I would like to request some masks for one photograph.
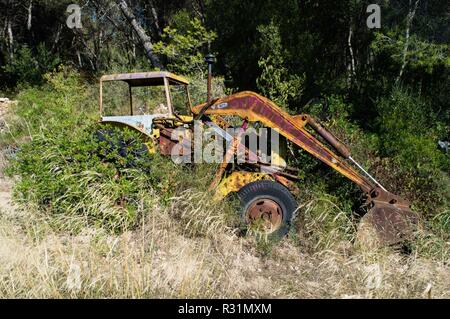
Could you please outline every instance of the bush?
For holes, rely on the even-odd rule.
[[[437,142],[445,127],[439,124],[436,114],[432,110],[431,106],[417,96],[397,86],[393,90],[391,95],[380,100],[378,104],[379,117],[378,121],[380,148],[381,155],[385,157],[382,170],[385,170],[386,178],[389,182],[392,190],[401,192],[409,198],[422,213],[431,216],[441,213],[444,209],[449,207],[450,199],[448,167],[450,167],[450,157],[438,149]]]
[[[379,116],[377,121],[380,138],[380,150],[384,156],[395,158],[403,165],[409,168],[421,170],[434,170],[446,167],[450,164],[447,157],[437,149],[437,142],[439,138],[439,131],[436,129],[437,117],[432,110],[431,106],[424,102],[417,96],[401,88],[397,87],[392,92],[390,96],[382,98],[378,103],[378,108]]]
[[[35,207],[44,216],[49,217],[50,224],[57,224],[59,228],[67,229],[77,232],[90,223],[103,226],[112,231],[117,231],[133,226],[137,219],[136,210],[142,192],[151,191],[150,156],[147,152],[143,152],[143,141],[137,132],[106,127],[107,133],[100,140],[96,133],[100,128],[96,122],[96,92],[82,84],[79,75],[70,68],[62,67],[59,71],[45,76],[47,83],[41,88],[29,88],[22,91],[18,96],[19,103],[14,110],[17,118],[13,120],[12,128],[7,136],[12,136],[18,144],[19,150],[11,162],[8,172],[19,177],[15,187],[15,196],[20,203]]]
[[[290,70],[286,67],[285,58],[287,54],[282,46],[279,28],[274,22],[267,25],[262,25],[257,28],[260,35],[261,49],[261,56],[257,64],[261,70],[261,74],[256,80],[257,88],[265,96],[273,101],[278,105],[286,110],[290,102],[300,97],[302,93],[305,80],[305,75],[290,74]]]
[[[24,138],[29,138],[38,133],[42,127],[58,127],[63,130],[66,127],[71,127],[70,130],[82,126],[84,121],[89,118],[93,118],[97,108],[96,104],[97,98],[92,87],[85,85],[78,73],[69,67],[61,66],[58,70],[52,73],[48,73],[44,77],[46,81],[41,87],[29,87],[25,88],[17,95],[18,105],[12,108],[13,118],[8,119],[10,131],[8,133],[1,136],[2,142],[7,142],[12,138],[16,141],[20,141]]]
[[[39,44],[34,52],[26,45],[21,46],[17,51],[15,59],[3,67],[10,84],[38,84],[42,83],[43,79],[42,75],[56,68],[61,62],[58,56],[53,54],[46,48],[44,43]]]
[[[83,129],[72,131],[59,127],[45,128],[28,143],[22,145],[8,172],[21,176],[15,187],[16,198],[20,203],[36,206],[41,213],[52,217],[51,222],[64,229],[68,228],[72,231],[79,231],[87,225],[104,226],[111,231],[119,231],[133,226],[138,219],[135,213],[143,191],[151,191],[152,178],[148,173],[151,159],[148,152],[142,152],[142,141],[135,131],[109,128],[110,134],[102,141],[96,136],[97,124],[91,123]]]

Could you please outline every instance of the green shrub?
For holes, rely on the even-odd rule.
[[[16,142],[25,138],[29,138],[38,133],[42,127],[70,127],[70,131],[83,125],[83,122],[97,114],[97,91],[92,87],[85,84],[77,72],[69,67],[61,66],[57,71],[44,75],[46,81],[41,87],[29,87],[22,89],[17,96],[18,104],[12,108],[13,118],[7,119],[9,124],[7,134],[3,134],[0,138],[3,143],[8,143],[12,139]]]
[[[392,92],[390,96],[381,99],[378,103],[379,118],[377,119],[381,144],[380,149],[384,156],[395,158],[400,161],[402,165],[420,170],[433,170],[441,168],[450,163],[443,153],[437,149],[437,142],[439,138],[439,133],[435,125],[438,121],[437,117],[432,110],[431,106],[426,103],[417,96],[397,86]]]
[[[16,55],[14,59],[3,67],[2,67],[7,76],[12,84],[38,84],[42,83],[43,79],[42,75],[51,71],[58,66],[61,62],[58,55],[54,55],[46,48],[44,43],[40,43],[36,48],[35,52],[27,46],[25,45],[20,46],[16,53]]]
[[[382,98],[378,104],[379,116],[378,120],[380,148],[380,153],[385,158],[382,170],[385,170],[385,175],[393,191],[401,192],[410,199],[419,210],[426,215],[431,216],[438,214],[444,209],[449,207],[450,199],[450,178],[448,174],[448,167],[450,167],[450,157],[438,149],[437,142],[445,129],[445,126],[440,126],[436,115],[432,110],[431,106],[414,94],[399,87],[395,87],[389,97]]]
[[[260,35],[261,49],[261,57],[258,62],[258,65],[261,70],[261,74],[256,80],[258,90],[266,97],[273,101],[282,108],[287,109],[287,107],[292,100],[298,99],[302,93],[305,80],[305,75],[291,74],[285,63],[286,50],[282,46],[279,28],[274,22],[267,25],[262,25],[257,28]]]
[[[20,203],[35,207],[40,213],[59,228],[78,231],[87,225],[99,225],[113,231],[118,231],[133,226],[137,219],[136,212],[143,191],[151,192],[152,177],[150,173],[150,156],[143,148],[143,141],[137,132],[110,127],[100,140],[96,133],[101,128],[96,122],[97,116],[96,91],[83,84],[78,74],[70,68],[61,67],[58,71],[45,76],[47,83],[41,88],[27,88],[20,93],[17,98],[19,102],[14,111],[16,117],[11,120],[11,130],[1,138],[5,141],[9,135],[15,140],[19,150],[11,161],[8,173],[19,177],[15,187],[15,196]]]
[[[42,129],[40,134],[34,136],[30,142],[22,145],[9,169],[9,173],[21,176],[15,186],[15,194],[18,202],[34,206],[43,214],[51,217],[50,222],[61,228],[76,232],[88,225],[101,226],[113,231],[120,231],[134,225],[138,217],[135,213],[143,191],[151,191],[152,179],[149,173],[151,160],[149,153],[142,149],[143,145],[139,135],[135,131],[112,128],[108,128],[110,133],[102,141],[94,134],[99,128],[97,124],[92,122],[83,129],[72,131],[62,126]]]

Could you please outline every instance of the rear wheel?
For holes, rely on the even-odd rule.
[[[294,213],[297,207],[297,204],[294,198],[287,188],[280,184],[272,181],[262,180],[250,183],[241,188],[238,193],[241,204],[241,217],[243,221],[251,231],[266,235],[273,239],[277,239],[283,237],[288,233]]]
[[[115,128],[105,128],[107,129],[97,130],[94,136],[98,141],[103,143],[99,156],[104,160],[110,162],[114,162],[120,166],[123,166],[127,168],[143,168],[142,162],[147,161],[149,152],[147,147],[138,137],[131,135],[127,135],[119,129]]]

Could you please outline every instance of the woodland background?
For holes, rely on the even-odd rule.
[[[68,28],[66,7],[74,1],[31,0],[0,0],[0,95],[18,101],[1,107],[0,143],[3,170],[1,200],[0,294],[4,296],[53,297],[352,297],[449,297],[450,173],[450,89],[449,67],[450,3],[444,0],[323,1],[265,0],[156,0],[80,1],[82,28]],[[291,164],[300,168],[300,215],[290,236],[278,245],[240,236],[232,205],[211,203],[205,187],[214,168],[207,165],[193,168],[179,167],[161,157],[148,155],[130,170],[127,160],[93,138],[97,118],[98,79],[102,74],[163,69],[189,77],[195,102],[203,102],[206,96],[206,67],[203,56],[211,52],[218,58],[214,68],[216,96],[251,89],[264,95],[292,114],[309,113],[319,118],[353,150],[354,157],[373,173],[386,188],[411,201],[413,209],[421,213],[423,225],[414,242],[402,252],[357,250],[353,246],[355,229],[363,208],[363,196],[357,187],[298,149]],[[366,6],[374,2],[381,6],[381,29],[368,29]],[[131,132],[122,133],[137,152],[141,144]],[[111,98],[121,98],[117,91]]]

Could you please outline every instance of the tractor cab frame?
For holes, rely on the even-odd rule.
[[[100,78],[99,89],[99,110],[101,119],[100,123],[108,123],[131,126],[132,128],[136,129],[149,136],[152,134],[152,125],[155,118],[175,119],[183,120],[174,108],[173,100],[170,88],[174,85],[183,86],[186,100],[186,108],[189,114],[192,114],[192,108],[191,99],[188,88],[189,84],[188,80],[182,77],[169,72],[159,71],[161,72],[145,72],[105,75]],[[111,82],[114,81],[121,81],[128,84],[129,104],[129,114],[125,115],[104,115],[103,94],[103,86],[105,82]],[[133,88],[140,87],[154,87],[161,86],[164,88],[166,112],[153,112],[150,114],[134,114],[133,101]]]

